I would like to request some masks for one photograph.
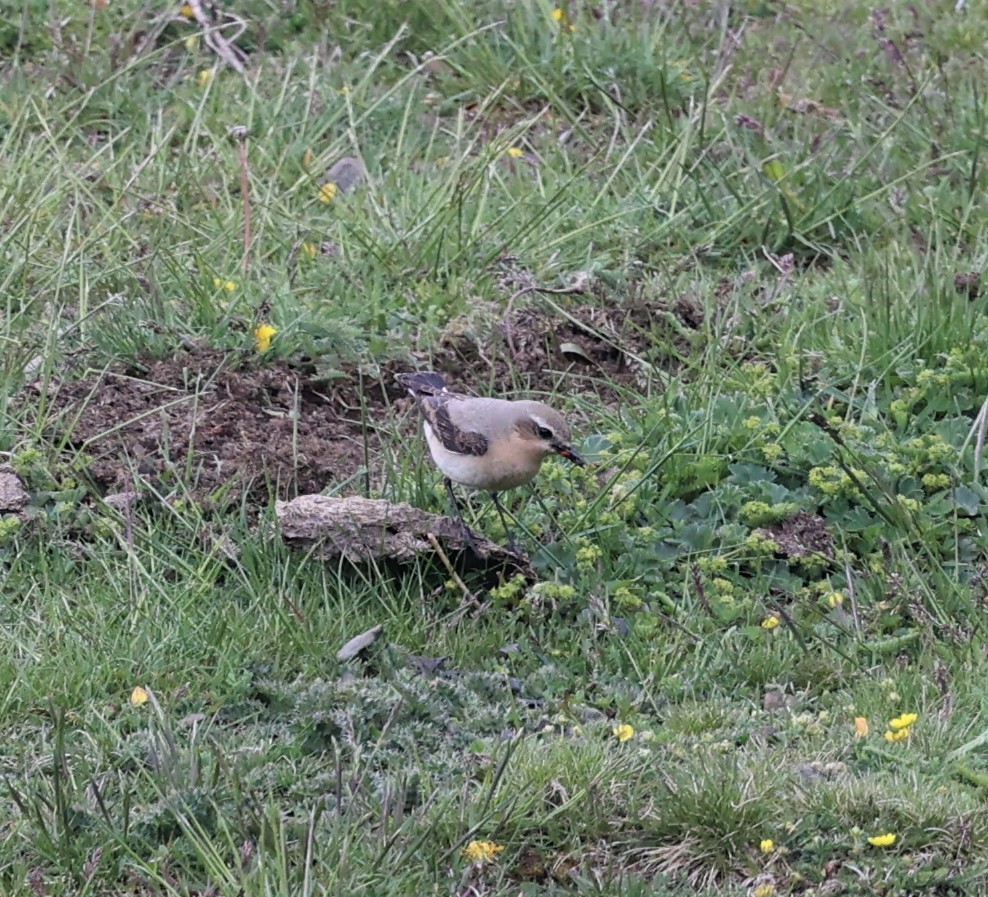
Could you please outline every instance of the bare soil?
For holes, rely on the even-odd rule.
[[[318,492],[360,472],[379,442],[372,421],[381,419],[376,412],[400,392],[372,380],[321,381],[311,368],[280,362],[262,367],[234,368],[235,359],[223,352],[205,349],[147,362],[141,370],[111,370],[55,383],[53,401],[58,414],[50,435],[87,455],[87,471],[97,487],[109,492],[130,489],[145,479],[161,488],[180,480],[195,499],[210,505],[224,493],[238,497],[246,491],[250,503],[266,503],[273,494],[282,497]]]

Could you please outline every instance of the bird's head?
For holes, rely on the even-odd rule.
[[[517,421],[516,428],[519,436],[543,457],[556,453],[579,466],[585,466],[586,462],[570,444],[570,429],[564,417],[554,409],[540,402],[528,401],[515,403],[524,411]]]

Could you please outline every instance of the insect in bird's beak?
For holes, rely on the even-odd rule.
[[[564,445],[552,445],[556,453],[578,466],[586,466],[586,462],[584,458],[570,446]]]

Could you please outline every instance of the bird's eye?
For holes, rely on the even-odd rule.
[[[553,432],[549,429],[543,426],[537,426],[536,431],[537,435],[542,439],[547,440],[551,440],[554,436]]]

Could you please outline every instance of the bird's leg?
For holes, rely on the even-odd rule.
[[[507,538],[507,549],[514,554],[520,555],[521,551],[514,539],[506,519],[505,512],[497,493],[492,492],[491,495],[493,502],[498,513]]]
[[[457,520],[461,528],[463,539],[472,550],[477,554],[477,548],[474,534],[464,521],[460,504],[454,491],[452,482],[450,478],[446,477],[444,483]]]

